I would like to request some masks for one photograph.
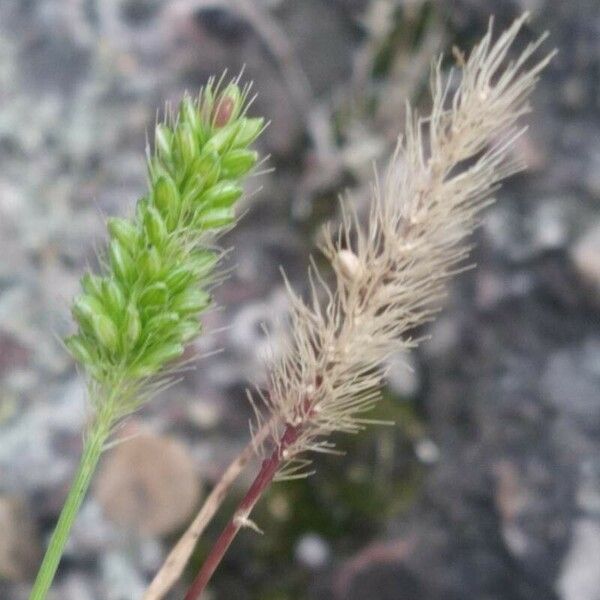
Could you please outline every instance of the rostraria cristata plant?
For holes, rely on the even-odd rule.
[[[132,219],[110,218],[107,223],[110,239],[107,252],[101,258],[102,269],[99,275],[88,273],[82,279],[82,293],[74,301],[72,311],[78,326],[78,332],[66,340],[67,347],[82,367],[89,381],[89,394],[94,413],[85,440],[80,464],[31,593],[31,600],[44,599],[51,584],[72,525],[107,439],[118,422],[169,381],[169,365],[181,356],[185,347],[201,330],[200,316],[211,303],[210,290],[220,253],[213,248],[214,235],[235,221],[235,204],[242,194],[240,182],[257,163],[257,153],[249,148],[264,128],[264,120],[246,116],[249,88],[242,89],[234,82],[225,87],[211,80],[196,99],[185,96],[177,113],[156,126],[153,151],[148,153],[148,194],[138,201]]]
[[[523,16],[494,42],[491,28],[466,60],[457,53],[461,76],[455,87],[452,77],[443,78],[440,60],[433,67],[431,82],[432,104],[430,116],[421,117],[408,108],[405,129],[383,179],[373,185],[371,212],[364,228],[351,208],[343,207],[344,223],[339,229],[326,229],[322,249],[335,273],[335,284],[330,286],[316,269],[310,269],[310,298],[307,303],[290,289],[292,332],[286,352],[268,365],[268,388],[260,394],[269,426],[271,450],[228,525],[213,546],[186,596],[186,600],[198,599],[240,528],[254,525],[250,519],[253,508],[274,479],[305,475],[310,453],[334,451],[333,433],[355,433],[370,423],[368,413],[379,400],[386,358],[394,351],[407,351],[417,344],[411,336],[416,327],[435,317],[449,279],[463,268],[469,253],[468,238],[478,224],[482,209],[489,205],[500,182],[523,167],[512,153],[512,143],[522,132],[516,122],[528,109],[528,98],[551,55],[528,64],[543,38],[526,47],[515,60],[507,62],[507,55],[527,16]]]
[[[259,471],[221,536],[215,541],[185,598],[198,599],[241,528],[254,527],[251,511],[274,480],[305,476],[313,452],[334,452],[333,434],[357,432],[370,423],[368,414],[378,401],[389,354],[415,347],[414,329],[436,316],[450,278],[463,269],[470,250],[468,239],[501,181],[522,168],[511,147],[522,131],[517,120],[528,111],[528,100],[539,75],[553,55],[532,59],[544,37],[526,47],[513,61],[507,58],[527,16],[523,16],[494,41],[492,27],[467,58],[456,52],[459,76],[443,76],[441,59],[433,66],[431,82],[432,106],[430,115],[421,118],[408,106],[405,131],[383,177],[374,183],[368,220],[363,225],[353,209],[344,205],[342,227],[325,229],[321,247],[333,270],[333,284],[314,267],[309,271],[310,291],[307,302],[290,289],[291,334],[283,353],[268,364],[268,387],[255,395],[259,419],[248,447],[233,461],[149,587],[143,600],[162,599],[183,571],[196,542],[239,473],[258,448],[268,448]],[[206,289],[218,254],[206,247],[205,232],[227,226],[233,221],[233,205],[242,192],[238,182],[256,162],[256,154],[247,148],[263,128],[262,120],[245,117],[245,94],[234,84],[219,91],[209,84],[196,103],[186,97],[177,117],[156,128],[155,151],[149,158],[150,193],[139,201],[134,220],[109,220],[111,240],[102,276],[84,276],[82,296],[73,305],[80,331],[66,343],[90,376],[90,393],[96,416],[86,438],[82,461],[31,596],[33,600],[44,599],[70,528],[104,444],[115,422],[135,409],[152,389],[163,383],[164,366],[181,355],[185,344],[199,332],[198,316],[210,302]]]

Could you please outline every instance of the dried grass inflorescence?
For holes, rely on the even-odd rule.
[[[169,115],[164,123],[156,124],[153,153],[148,154],[149,193],[138,201],[134,219],[111,218],[108,222],[110,241],[102,276],[87,274],[82,280],[83,293],[74,301],[73,314],[79,325],[79,332],[66,341],[68,348],[103,391],[91,395],[104,401],[108,393],[118,389],[119,396],[112,410],[127,414],[143,398],[138,384],[159,373],[166,364],[182,355],[185,345],[200,332],[199,316],[210,304],[209,286],[214,282],[214,268],[220,255],[210,247],[213,234],[229,226],[235,219],[234,204],[242,194],[240,181],[257,163],[257,153],[248,148],[264,127],[263,119],[246,117],[249,88],[242,89],[234,82],[224,87],[212,80],[201,92],[197,100],[185,95],[176,115]]]
[[[305,474],[307,451],[333,452],[331,433],[357,431],[370,422],[366,416],[378,400],[384,372],[382,367],[390,353],[411,348],[419,341],[411,337],[418,326],[435,317],[449,279],[463,267],[470,251],[467,239],[477,225],[480,211],[490,203],[500,181],[522,168],[511,152],[511,144],[522,131],[516,121],[529,110],[527,101],[539,75],[553,55],[529,63],[545,36],[527,46],[514,61],[506,58],[528,15],[521,17],[494,42],[492,27],[460,67],[460,79],[456,85],[453,73],[444,78],[440,60],[432,68],[431,88],[433,105],[429,117],[421,117],[408,107],[404,137],[400,140],[382,181],[375,182],[368,224],[364,229],[352,208],[343,208],[343,225],[337,231],[327,227],[322,248],[335,273],[335,286],[328,285],[315,266],[310,269],[311,299],[307,303],[290,289],[292,334],[285,356],[269,366],[269,387],[263,398],[273,419],[273,437],[280,478]]]
[[[545,36],[527,46],[514,61],[507,58],[514,42],[528,15],[524,15],[493,42],[492,26],[467,59],[457,52],[461,76],[456,86],[451,75],[443,77],[441,60],[434,64],[431,77],[432,107],[429,117],[420,117],[408,107],[404,137],[400,139],[383,179],[375,181],[368,222],[364,229],[355,210],[343,207],[343,223],[339,229],[326,228],[321,249],[332,265],[336,283],[329,285],[314,264],[309,271],[310,299],[306,302],[290,288],[292,334],[283,354],[269,365],[268,390],[260,395],[265,405],[273,448],[231,519],[212,548],[187,593],[186,600],[197,600],[241,527],[255,527],[250,519],[252,510],[274,478],[293,478],[307,475],[308,452],[335,452],[331,437],[336,432],[355,433],[369,423],[368,413],[379,400],[385,361],[392,352],[406,351],[418,344],[414,329],[436,316],[450,278],[464,268],[470,251],[468,238],[476,226],[482,209],[491,203],[500,181],[522,168],[511,152],[511,144],[522,131],[516,121],[529,110],[527,102],[540,74],[553,55],[530,62]],[[258,410],[259,432],[264,431],[265,415]]]

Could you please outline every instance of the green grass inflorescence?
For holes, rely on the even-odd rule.
[[[157,125],[155,133],[155,150],[148,158],[149,192],[138,203],[134,219],[110,218],[108,222],[110,241],[103,275],[86,274],[82,280],[83,293],[73,303],[73,315],[79,325],[79,332],[66,340],[67,347],[95,381],[112,388],[117,382],[146,379],[158,373],[165,364],[182,355],[185,344],[200,332],[199,316],[211,303],[207,289],[219,253],[207,248],[204,234],[227,227],[235,220],[234,205],[242,194],[240,179],[250,171],[257,161],[257,153],[248,148],[264,127],[263,119],[246,117],[244,111],[246,95],[233,83],[219,93],[209,84],[197,100],[185,97],[175,118]]]
[[[242,89],[235,82],[223,87],[211,81],[195,100],[186,94],[177,112],[155,127],[154,150],[148,153],[149,192],[138,201],[133,219],[109,218],[108,225],[110,239],[107,252],[102,256],[102,274],[87,273],[82,279],[82,294],[75,299],[72,311],[78,326],[78,332],[66,340],[67,347],[89,377],[90,397],[95,409],[95,417],[86,434],[81,461],[63,508],[30,596],[30,600],[43,600],[51,586],[71,528],[110,432],[117,421],[134,410],[155,387],[147,383],[159,383],[169,363],[183,355],[184,347],[201,331],[200,314],[211,304],[210,289],[220,254],[209,245],[212,237],[235,221],[234,205],[242,194],[241,180],[257,164],[258,154],[249,148],[264,128],[264,119],[247,117],[248,88]]]

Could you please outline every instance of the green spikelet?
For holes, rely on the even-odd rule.
[[[218,256],[202,243],[207,232],[214,233],[235,221],[235,204],[242,194],[241,180],[256,164],[259,155],[249,147],[263,130],[264,120],[245,116],[247,92],[234,83],[221,90],[211,82],[196,99],[184,96],[176,116],[155,126],[154,151],[148,158],[149,190],[138,202],[134,219],[112,218],[108,220],[109,243],[105,271],[100,276],[88,274],[82,279],[83,294],[74,302],[73,313],[80,330],[66,342],[73,356],[97,382],[108,388],[123,380],[129,383],[159,374],[165,365],[182,355],[184,345],[200,332],[199,316],[210,304],[210,296],[207,290]]]
[[[110,218],[107,224],[110,240],[103,260],[104,270],[100,275],[85,274],[81,280],[82,292],[73,303],[72,314],[79,327],[77,333],[66,340],[66,346],[88,375],[91,401],[95,409],[95,417],[89,424],[80,463],[31,592],[30,600],[44,600],[53,580],[73,523],[89,485],[94,471],[115,422],[135,409],[160,382],[165,366],[181,357],[185,345],[201,332],[200,314],[210,305],[209,287],[218,256],[207,243],[207,237],[234,222],[236,202],[242,194],[241,179],[257,163],[257,154],[248,147],[263,129],[263,120],[245,117],[248,89],[242,90],[234,83],[222,89],[210,82],[195,101],[187,95],[181,103],[177,115],[156,126],[153,153],[148,156],[149,191],[138,201],[133,219]]]

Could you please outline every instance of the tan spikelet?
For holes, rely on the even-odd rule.
[[[516,121],[529,110],[527,102],[540,73],[550,60],[552,53],[528,66],[544,36],[525,48],[516,60],[508,61],[507,55],[527,16],[522,16],[494,42],[491,22],[486,36],[460,64],[459,73],[443,77],[440,59],[431,70],[432,113],[422,118],[408,107],[404,137],[400,139],[383,179],[373,184],[371,208],[367,226],[363,229],[351,209],[344,209],[344,225],[337,231],[327,230],[322,248],[335,273],[335,285],[326,285],[316,267],[309,270],[311,298],[307,303],[290,289],[292,335],[285,356],[269,365],[269,390],[263,397],[274,420],[273,439],[278,440],[286,426],[293,425],[298,433],[296,441],[284,449],[283,457],[287,462],[279,476],[299,476],[307,464],[298,455],[307,451],[333,451],[329,435],[335,432],[356,432],[370,421],[364,417],[378,400],[383,374],[382,366],[390,353],[416,346],[410,332],[433,317],[439,309],[448,279],[462,269],[469,254],[468,237],[477,225],[481,210],[493,201],[493,195],[500,181],[522,168],[513,158],[509,148],[521,131]]]

